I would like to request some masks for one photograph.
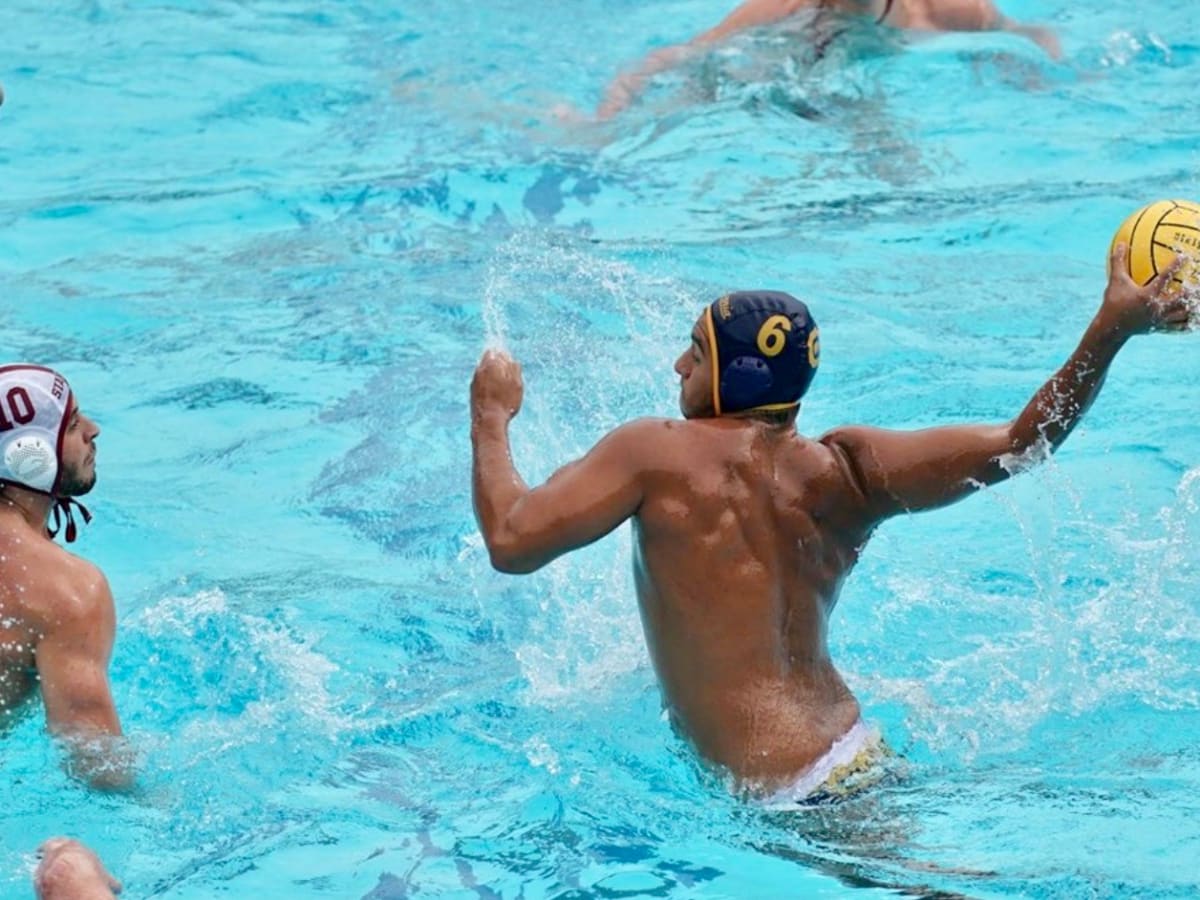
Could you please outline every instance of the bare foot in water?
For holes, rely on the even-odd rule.
[[[81,843],[73,839],[58,837],[45,841],[39,849],[41,860],[34,875],[34,885],[39,900],[112,900],[121,890],[121,884],[109,874],[95,853]]]

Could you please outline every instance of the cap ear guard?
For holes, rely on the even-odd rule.
[[[758,406],[763,399],[769,396],[774,380],[770,367],[760,357],[742,356],[733,360],[725,367],[720,380],[720,394],[726,407],[730,409],[746,409]]]
[[[0,458],[3,462],[3,474],[9,477],[2,479],[46,493],[52,493],[57,481],[58,469],[57,436],[45,430],[27,427],[3,440]]]

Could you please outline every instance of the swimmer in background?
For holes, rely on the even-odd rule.
[[[40,861],[34,875],[34,886],[38,900],[111,900],[122,891],[121,883],[109,873],[94,852],[77,840],[60,837],[47,840],[39,848]]]
[[[774,806],[828,798],[875,779],[884,750],[877,731],[863,723],[858,702],[832,663],[827,646],[828,624],[842,585],[876,527],[893,516],[946,506],[1045,457],[1065,440],[1095,399],[1119,350],[1135,334],[1188,329],[1188,301],[1163,292],[1182,259],[1144,288],[1125,275],[1124,245],[1115,250],[1103,302],[1068,360],[1008,423],[943,427],[907,432],[859,426],[837,428],[814,441],[796,432],[799,404],[819,364],[819,336],[805,305],[786,294],[766,291],[729,294],[706,307],[692,329],[690,345],[676,361],[683,420],[639,419],[616,428],[583,457],[531,490],[513,464],[507,429],[524,398],[520,365],[501,351],[485,351],[471,385],[474,512],[494,566],[504,572],[527,573],[606,535],[627,519],[634,520],[634,580],[648,648],[671,720],[704,758],[732,775],[739,793]]]
[[[717,25],[683,44],[667,47],[651,53],[634,69],[618,76],[608,88],[596,111],[599,119],[611,118],[637,100],[653,76],[678,66],[690,57],[743,31],[775,24],[801,12],[830,10],[838,13],[871,18],[876,24],[914,31],[936,32],[955,31],[1004,31],[1020,35],[1036,43],[1053,59],[1061,58],[1060,44],[1053,31],[1039,26],[1023,24],[1001,14],[991,0],[746,0]]]
[[[111,694],[107,672],[115,636],[115,604],[106,578],[96,566],[58,546],[53,539],[64,523],[67,542],[76,539],[73,505],[90,521],[90,514],[74,499],[90,491],[96,482],[96,423],[81,413],[67,381],[57,372],[40,366],[17,364],[0,366],[0,736],[25,711],[40,688],[48,729],[67,746],[71,773],[104,790],[129,787],[132,769]]]

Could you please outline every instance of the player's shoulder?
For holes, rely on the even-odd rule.
[[[868,468],[872,445],[879,430],[869,426],[851,425],[837,427],[823,434],[813,442],[822,452],[827,465],[827,474],[852,491],[853,495],[860,499],[866,495],[864,468]]]
[[[816,443],[835,454],[848,453],[853,454],[861,452],[869,448],[881,430],[870,426],[856,425],[846,425],[837,427],[826,432],[816,439]]]
[[[669,470],[681,465],[694,454],[701,451],[705,441],[709,439],[701,426],[690,420],[645,417],[629,421],[610,432],[604,441],[635,469]]]
[[[609,433],[609,439],[631,449],[653,449],[662,442],[674,442],[685,438],[689,423],[685,420],[650,417],[643,417],[625,422]]]
[[[30,562],[35,568],[30,578],[31,600],[30,608],[51,625],[92,619],[98,616],[110,616],[112,606],[112,595],[107,579],[99,566],[48,541]]]

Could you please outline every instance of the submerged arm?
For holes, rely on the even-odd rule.
[[[948,504],[981,488],[1006,479],[1024,460],[1056,450],[1073,430],[1098,395],[1113,359],[1131,336],[1155,330],[1185,330],[1189,310],[1185,299],[1164,297],[1163,291],[1179,262],[1145,288],[1140,288],[1125,274],[1123,245],[1111,260],[1111,275],[1104,301],[1069,360],[1035,393],[1015,419],[1001,425],[945,427],[912,432],[896,432],[865,428],[843,428],[822,438],[840,459],[866,505],[868,525],[903,511],[918,511]]]
[[[94,787],[111,790],[129,788],[133,778],[129,752],[121,740],[122,730],[111,694],[107,672],[115,635],[115,613],[112,595],[106,580],[96,571],[94,581],[75,596],[66,598],[58,612],[58,618],[47,626],[45,635],[36,646],[36,662],[49,730],[64,742],[70,757],[72,771]]]
[[[651,422],[633,422],[607,435],[583,458],[560,469],[542,485],[530,490],[512,463],[507,424],[519,409],[522,391],[519,366],[509,357],[491,351],[483,356],[472,385],[473,501],[477,520],[494,566],[504,572],[525,573],[534,571],[564,553],[598,540],[636,512],[642,498],[637,460]]]

